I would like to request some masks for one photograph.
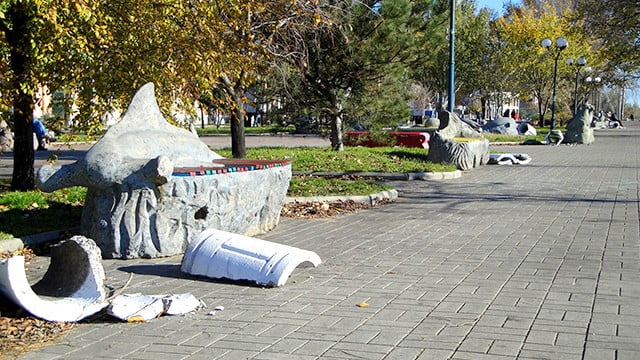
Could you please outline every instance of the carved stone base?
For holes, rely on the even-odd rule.
[[[482,138],[465,138],[465,141],[457,141],[454,139],[445,139],[437,132],[431,137],[430,144],[430,149],[426,159],[435,163],[446,162],[454,164],[459,170],[468,170],[486,164],[489,159],[489,140]]]
[[[278,223],[291,176],[291,164],[282,166],[250,171],[232,172],[197,176],[172,176],[168,183],[154,188],[133,188],[130,183],[116,184],[104,189],[89,188],[82,217],[82,232],[97,242],[105,258],[149,258],[176,255],[184,252],[190,238],[206,229],[212,228],[249,236],[266,232],[274,228]]]

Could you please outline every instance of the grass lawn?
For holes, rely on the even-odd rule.
[[[442,172],[454,171],[455,167],[450,164],[441,164],[431,163],[426,160],[427,150],[415,148],[401,148],[383,147],[377,148],[355,147],[346,147],[343,152],[332,151],[328,148],[285,148],[281,147],[275,148],[247,148],[247,159],[283,159],[292,160],[292,171],[339,172]],[[215,151],[225,157],[230,157],[232,152],[229,148]]]
[[[454,171],[455,167],[448,164],[434,164],[426,161],[426,150],[405,148],[377,148],[347,147],[344,152],[335,152],[325,148],[252,148],[247,150],[247,158],[260,159],[287,159],[292,161],[293,171],[322,172],[332,171],[343,172],[417,172]],[[0,182],[0,240],[43,232],[63,229],[78,226],[87,189],[80,187],[62,189],[49,194],[38,191],[20,192],[9,192],[9,180]],[[293,196],[362,195],[380,192],[391,187],[368,180],[353,180],[329,179],[305,176],[292,178],[288,195]],[[218,152],[228,158],[231,152],[227,149]]]

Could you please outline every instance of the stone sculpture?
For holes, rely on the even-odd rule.
[[[507,117],[500,117],[486,123],[482,128],[484,132],[508,135],[518,135],[518,129],[517,124],[513,118]]]
[[[105,275],[101,262],[100,250],[93,241],[81,236],[76,236],[51,247],[51,260],[49,268],[42,279],[31,288],[25,273],[24,256],[14,256],[4,260],[0,260],[0,290],[17,304],[35,316],[49,321],[66,322],[71,322],[80,320],[96,313],[108,305],[106,298],[107,290],[104,285]]]
[[[589,104],[582,105],[577,113],[567,125],[566,135],[564,139],[565,143],[591,144],[595,141],[594,132],[590,126],[593,120],[593,106]]]
[[[73,164],[61,166],[44,166],[39,169],[37,179],[40,188],[45,192],[76,185],[88,187],[81,225],[82,233],[94,239],[102,250],[102,256],[109,258],[127,258],[168,256],[182,253],[191,237],[208,228],[213,228],[250,235],[266,232],[277,225],[291,175],[291,168],[288,162],[231,163],[212,151],[193,133],[171,125],[163,118],[155,98],[153,84],[146,84],[136,94],[120,122],[111,127],[101,140],[90,149],[84,158]]]
[[[489,156],[489,141],[482,137],[482,133],[461,120],[453,113],[443,111],[438,113],[440,114],[440,129],[434,132],[431,137],[429,147],[430,149],[426,159],[433,162],[448,162],[454,164],[459,170],[467,170],[487,163]]]

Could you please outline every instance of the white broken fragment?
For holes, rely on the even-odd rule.
[[[179,315],[188,313],[200,309],[206,305],[190,293],[171,295],[143,295],[138,293],[136,294],[127,294],[116,296],[109,305],[107,312],[111,315],[124,321],[139,320],[147,321],[158,317],[164,314],[171,315]]]
[[[527,154],[517,154],[503,153],[501,154],[491,154],[489,159],[488,164],[507,165],[514,165],[518,164],[523,165],[527,164],[531,162],[531,157]]]
[[[188,313],[196,310],[205,307],[205,304],[190,293],[183,294],[179,294],[167,296],[163,298],[163,302],[165,305],[165,313],[168,315],[179,315]]]
[[[44,320],[59,322],[71,322],[78,321],[96,313],[107,306],[106,297],[106,289],[104,285],[105,274],[101,262],[101,255],[100,250],[92,240],[82,236],[75,236],[51,247],[51,255],[50,266],[41,280],[32,287],[28,282],[25,271],[23,256],[16,256],[0,261],[0,290],[17,304],[33,315]]]
[[[315,267],[321,263],[319,256],[313,252],[246,236],[214,229],[208,229],[197,235],[190,243],[183,258],[181,270],[192,275],[202,275],[212,278],[224,278],[234,280],[247,280],[254,281],[259,284],[271,286],[283,286],[294,269],[303,264],[309,264]]]

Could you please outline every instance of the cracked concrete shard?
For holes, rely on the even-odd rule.
[[[107,310],[110,315],[125,321],[142,320],[147,321],[158,317],[164,314],[171,315],[179,315],[188,313],[200,309],[206,305],[191,294],[187,293],[171,295],[143,295],[139,294],[126,294],[115,297],[111,302]]]
[[[25,271],[24,256],[16,256],[0,261],[0,290],[13,301],[33,315],[44,320],[59,322],[74,322],[94,314],[107,306],[106,297],[106,289],[104,285],[105,274],[101,262],[100,250],[92,240],[82,236],[75,236],[51,247],[51,260],[49,268],[41,280],[32,287],[28,282]]]
[[[313,252],[289,246],[214,229],[208,229],[197,235],[190,243],[183,258],[181,270],[192,275],[202,275],[212,278],[224,278],[234,280],[246,280],[253,281],[258,284],[270,286],[281,286],[285,284],[293,270],[299,266],[308,264],[317,267],[321,262],[319,256]]]

